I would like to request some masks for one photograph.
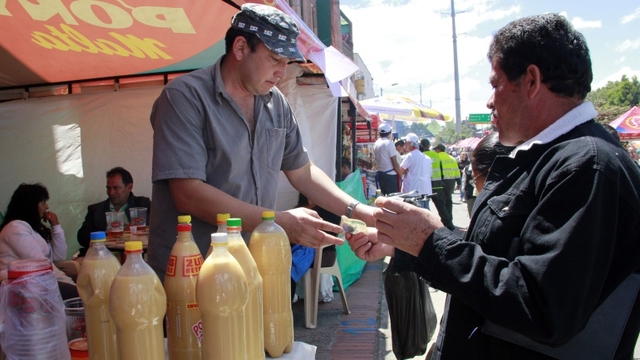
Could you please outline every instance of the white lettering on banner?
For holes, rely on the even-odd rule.
[[[133,35],[123,35],[113,32],[108,33],[121,44],[109,40],[101,39],[91,40],[69,26],[64,24],[60,24],[61,31],[52,26],[47,25],[46,28],[51,32],[48,34],[36,31],[32,33],[32,41],[36,44],[46,49],[55,49],[64,51],[68,51],[96,53],[103,53],[109,55],[117,55],[126,57],[131,56],[142,58],[148,57],[152,59],[171,59],[173,58],[158,48],[167,46],[156,40],[148,38],[141,39]]]
[[[62,0],[19,0],[20,4],[32,19],[38,21],[47,21],[59,15],[67,25],[78,25],[76,18],[91,25],[103,28],[122,29],[131,27],[135,21],[151,27],[171,29],[174,33],[183,34],[196,34],[195,30],[183,8],[176,8],[153,6],[142,6],[134,7],[126,6],[122,1],[123,7],[105,1],[89,0],[77,0],[70,3],[68,10]],[[0,0],[0,15],[13,16],[6,7],[6,0]],[[106,14],[109,21],[102,20]],[[100,17],[95,13],[99,10]]]

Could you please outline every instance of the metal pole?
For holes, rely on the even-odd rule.
[[[451,13],[452,21],[453,43],[454,67],[455,96],[456,120],[456,133],[459,134],[461,133],[461,125],[460,102],[459,79],[458,67],[457,48],[457,39],[455,23],[455,17],[454,0],[451,0]]]

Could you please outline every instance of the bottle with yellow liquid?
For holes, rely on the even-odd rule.
[[[222,233],[215,233],[210,235],[213,249],[209,257],[205,261],[201,269],[196,288],[196,294],[202,315],[203,331],[202,345],[203,349],[203,359],[210,360],[246,360],[246,347],[244,310],[249,298],[249,291],[246,277],[241,266],[235,258],[229,253],[227,235]]]
[[[76,282],[78,292],[83,302],[86,326],[86,335],[89,348],[89,360],[112,360],[118,357],[116,341],[116,329],[109,308],[110,287],[120,267],[120,261],[105,247],[106,235],[104,231],[90,233],[91,244],[84,259]]]
[[[142,258],[142,242],[138,241],[125,242],[126,260],[116,275],[111,286],[109,300],[109,308],[116,327],[117,345],[120,359],[135,360],[165,360],[165,355],[163,329],[162,323],[165,315],[167,299],[163,286],[155,272]]]
[[[240,218],[229,218],[227,221],[228,245],[228,250],[236,259],[240,264],[247,279],[249,291],[249,299],[245,309],[245,324],[247,348],[247,359],[256,360],[260,360],[265,359],[263,322],[263,281],[256,264],[241,234],[242,228],[241,226],[242,222]]]
[[[215,232],[220,233],[227,233],[227,221],[230,217],[230,213],[218,213],[216,216],[217,231]],[[212,250],[212,247],[210,246],[205,257],[205,259],[209,256]]]
[[[284,353],[288,353],[292,350],[294,341],[293,318],[291,304],[291,282],[290,278],[291,262],[291,251],[288,237],[282,228],[275,223],[275,211],[263,211],[262,216],[263,222],[252,232],[249,244],[249,249],[255,260],[263,280],[263,295],[264,334],[265,349],[273,359],[279,357]]]
[[[192,237],[190,220],[185,216],[178,216],[177,234],[177,240],[172,249],[164,280],[164,287],[167,297],[166,331],[169,360],[198,360],[202,359],[201,349],[202,325],[200,310],[196,298],[196,284],[203,261],[200,251]]]

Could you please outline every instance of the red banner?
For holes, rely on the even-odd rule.
[[[224,52],[224,36],[237,9],[221,0],[204,1],[198,0],[185,0],[177,2],[173,0],[93,0],[89,1],[67,0],[31,0],[27,1],[0,1],[0,88],[114,77],[150,73],[192,70],[213,64]],[[238,6],[248,2],[275,6],[294,17],[299,22],[301,33],[298,42],[301,52],[307,57],[312,53],[323,52],[324,46],[283,0],[233,0]]]

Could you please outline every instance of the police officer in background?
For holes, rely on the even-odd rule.
[[[450,230],[456,229],[452,222],[453,218],[452,196],[456,186],[457,181],[462,177],[457,162],[454,157],[453,157],[447,153],[444,144],[441,143],[435,146],[435,151],[440,160],[440,165],[442,170],[442,174],[444,194],[444,203],[446,215],[441,215],[441,217],[445,217],[446,221],[443,220],[444,225]]]
[[[442,222],[447,228],[454,229],[452,214],[452,210],[447,210],[447,206],[445,201],[446,195],[444,187],[443,176],[442,159],[437,152],[430,150],[430,141],[424,137],[420,142],[424,150],[424,154],[432,160],[432,167],[431,178],[432,190],[435,195],[432,199]],[[451,199],[451,195],[449,195],[449,199]]]

